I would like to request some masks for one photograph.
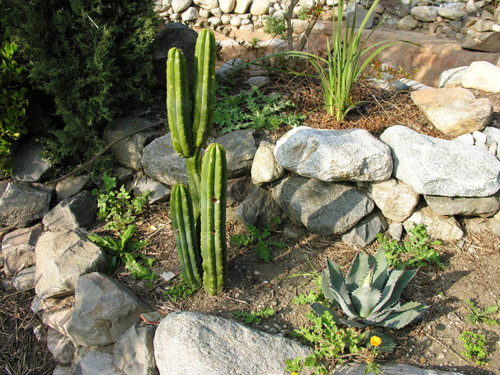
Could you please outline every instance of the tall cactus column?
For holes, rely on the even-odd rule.
[[[222,292],[226,270],[226,259],[225,218],[227,173],[225,153],[221,145],[209,145],[202,164],[201,152],[212,131],[215,96],[215,39],[212,31],[202,30],[198,37],[195,52],[195,72],[193,92],[193,105],[189,96],[186,61],[181,51],[176,48],[169,49],[167,64],[167,111],[173,146],[180,156],[186,158],[189,189],[180,183],[172,188],[171,201],[171,216],[176,238],[183,279],[190,285],[197,288],[201,285],[201,254],[203,258],[204,284],[206,291],[212,295]],[[204,212],[200,219],[200,211]]]

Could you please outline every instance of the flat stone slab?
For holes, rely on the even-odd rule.
[[[431,369],[425,369],[412,366],[404,364],[389,364],[385,365],[382,365],[380,369],[380,374],[389,375],[462,375],[462,373],[457,372],[453,372],[443,371]],[[365,375],[365,369],[366,365],[358,363],[350,363],[343,365],[333,371],[331,375]]]
[[[385,130],[379,138],[390,146],[393,155],[394,167],[393,175],[408,184],[416,191],[421,194],[455,197],[481,197],[494,195],[500,188],[500,161],[486,150],[457,141],[439,139],[420,134],[404,126],[396,125]]]
[[[314,233],[329,235],[345,233],[374,209],[374,203],[366,194],[347,184],[323,182],[318,180],[295,176],[284,178],[272,191],[273,198],[292,221],[302,224],[310,231]]]
[[[382,142],[365,130],[361,129],[334,130],[314,129],[307,127],[297,127],[284,135],[277,143],[274,152],[277,162],[284,168],[304,177],[308,177],[330,182],[339,181],[379,181],[388,179],[392,172],[392,162],[390,149]]]
[[[279,336],[257,331],[229,319],[192,312],[173,312],[162,320],[157,329],[154,341],[155,358],[160,374],[167,375],[205,374],[218,375],[242,375],[255,374],[278,375],[284,374],[285,360],[300,356],[305,357],[313,351],[292,340]]]

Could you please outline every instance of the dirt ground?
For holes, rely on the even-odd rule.
[[[464,241],[458,244],[444,243],[437,247],[445,267],[444,272],[429,268],[421,269],[403,292],[403,301],[413,300],[427,304],[430,308],[422,320],[391,334],[396,342],[396,350],[381,361],[399,362],[424,367],[461,372],[465,374],[500,374],[500,327],[483,324],[471,325],[464,318],[469,312],[464,301],[471,298],[479,307],[500,305],[500,251],[500,238],[493,235],[486,226],[486,219],[476,218],[460,221],[467,234]],[[305,314],[310,308],[294,304],[292,299],[300,293],[306,294],[315,286],[311,278],[325,267],[327,258],[337,262],[345,272],[358,251],[375,252],[378,246],[377,242],[365,248],[344,245],[337,237],[312,235],[284,220],[274,233],[272,238],[287,244],[282,248],[273,248],[270,263],[260,262],[250,247],[239,248],[231,244],[230,239],[233,234],[244,233],[245,229],[233,219],[234,208],[229,208],[227,230],[229,263],[227,286],[221,295],[213,298],[201,291],[175,301],[165,292],[180,281],[178,276],[167,283],[161,278],[150,285],[143,281],[134,280],[122,265],[114,276],[163,315],[180,310],[197,311],[235,319],[232,312],[242,310],[248,312],[268,307],[273,308],[277,313],[252,327],[271,333],[287,335],[306,323]],[[364,102],[359,110],[354,111],[340,124],[324,112],[317,82],[294,79],[272,79],[274,86],[265,88],[264,92],[279,91],[298,105],[295,111],[307,114],[306,125],[322,128],[365,128],[377,136],[387,127],[397,124],[404,124],[427,135],[444,137],[430,125],[405,92],[385,92],[362,84],[355,89],[353,97]],[[16,293],[0,288],[0,374],[51,374],[55,365],[45,345],[45,336],[38,342],[32,330],[40,324],[29,308],[34,292]],[[155,273],[179,272],[179,265],[169,215],[168,202],[148,206],[137,222],[138,238],[151,241],[144,254],[157,258]],[[458,337],[466,329],[485,335],[488,341],[489,365],[480,367],[462,355],[463,345]],[[480,94],[491,98],[496,108],[494,122],[500,125],[500,96]],[[262,136],[275,139],[290,129],[282,129],[272,134],[268,133]],[[165,114],[160,109],[152,115],[161,119]],[[161,97],[157,103],[165,103]],[[102,231],[96,226],[97,233]]]

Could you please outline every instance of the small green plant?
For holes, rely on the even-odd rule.
[[[275,130],[281,125],[299,126],[305,117],[304,115],[288,114],[283,113],[288,108],[294,108],[295,106],[291,101],[281,99],[280,94],[274,93],[267,95],[263,94],[257,87],[252,87],[251,91],[242,92],[233,96],[229,96],[220,91],[220,95],[224,97],[215,108],[214,119],[214,124],[220,127],[222,134],[241,129],[253,128],[258,130],[262,129]]]
[[[398,329],[403,327],[420,317],[429,307],[417,302],[408,302],[403,305],[398,303],[403,289],[414,276],[417,271],[411,270],[397,270],[389,271],[386,257],[383,250],[379,250],[375,256],[366,254],[362,252],[358,253],[344,279],[340,268],[337,263],[328,260],[328,267],[323,271],[322,286],[323,295],[332,305],[340,308],[347,318],[341,318],[336,311],[321,303],[313,303],[311,307],[319,317],[328,311],[336,323],[357,327],[378,326],[387,328]]]
[[[182,279],[178,282],[173,284],[165,291],[164,295],[169,298],[172,303],[175,304],[180,300],[184,300],[185,299],[196,292],[196,289],[190,286]]]
[[[147,257],[142,254],[136,254],[137,251],[145,247],[150,243],[147,241],[134,241],[133,237],[136,229],[134,225],[129,225],[116,241],[108,236],[89,235],[88,237],[92,242],[106,250],[108,255],[110,269],[116,269],[118,258],[124,263],[126,268],[131,272],[134,278],[146,280],[153,280],[157,278],[156,274],[150,270],[150,268],[156,259]]]
[[[407,238],[401,243],[391,239],[388,235],[377,234],[377,238],[380,243],[380,247],[384,250],[388,260],[389,266],[396,269],[400,269],[417,268],[432,265],[442,270],[446,267],[441,263],[439,253],[431,247],[440,245],[441,241],[431,241],[424,226],[420,224],[409,229]]]
[[[471,300],[467,299],[465,301],[466,306],[469,310],[469,314],[466,317],[466,319],[469,323],[474,324],[481,323],[485,323],[491,326],[495,326],[498,325],[498,321],[490,316],[496,314],[499,310],[499,306],[495,305],[490,306],[483,309],[481,309],[474,304]]]
[[[247,226],[248,234],[234,235],[231,238],[231,242],[237,246],[241,247],[245,246],[254,245],[252,249],[259,259],[265,262],[270,262],[271,258],[271,248],[272,246],[280,248],[286,247],[285,243],[279,241],[271,240],[270,237],[276,229],[276,226],[281,224],[281,219],[277,216],[270,221],[264,228],[257,227],[252,225]]]
[[[488,354],[486,347],[486,341],[485,336],[481,334],[477,334],[471,331],[465,331],[458,337],[464,344],[464,350],[462,354],[469,359],[475,361],[476,364],[480,366],[488,364],[484,360]]]
[[[311,304],[315,302],[326,302],[325,298],[321,291],[321,282],[322,280],[320,275],[315,272],[313,278],[315,286],[318,290],[311,289],[307,295],[301,293],[293,299],[293,303],[300,305]]]
[[[235,311],[231,313],[235,316],[239,318],[243,318],[247,324],[254,324],[252,323],[259,324],[264,319],[268,318],[274,315],[275,311],[274,309],[267,307],[260,310],[254,311],[253,309],[251,312],[239,311]]]
[[[123,185],[117,190],[116,178],[109,176],[107,172],[101,176],[105,186],[105,192],[100,192],[96,189],[92,190],[92,194],[97,197],[97,201],[98,211],[97,216],[101,219],[106,221],[105,229],[117,231],[124,229],[128,225],[134,223],[137,214],[140,214],[149,194],[149,191],[145,191],[136,197],[132,198],[129,192],[125,189]]]
[[[284,18],[279,19],[271,16],[264,18],[264,32],[273,36],[274,37],[279,36],[283,38],[285,37],[287,31],[286,22]]]

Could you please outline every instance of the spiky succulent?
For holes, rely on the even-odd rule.
[[[413,270],[397,270],[389,271],[386,257],[384,251],[380,249],[375,256],[366,254],[362,252],[358,253],[344,279],[339,266],[334,262],[328,260],[328,267],[323,271],[322,286],[322,291],[326,299],[342,310],[346,317],[339,317],[336,311],[330,309],[319,303],[312,304],[312,308],[320,317],[327,310],[331,313],[337,323],[358,327],[375,326],[390,328],[402,328],[419,317],[429,307],[417,302],[409,302],[402,305],[399,302],[402,290],[417,272]]]

